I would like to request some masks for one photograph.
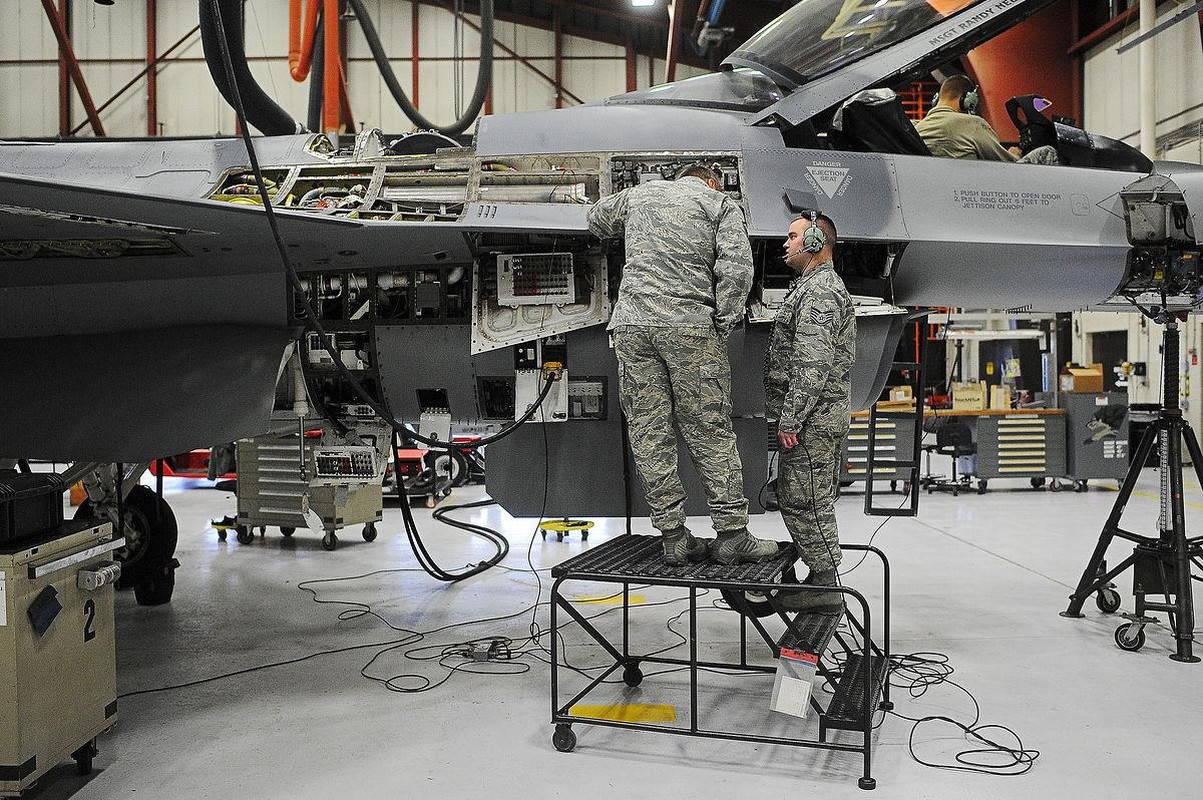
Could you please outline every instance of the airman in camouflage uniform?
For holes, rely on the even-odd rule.
[[[754,538],[747,532],[748,504],[743,492],[742,469],[731,421],[730,376],[727,337],[743,316],[754,273],[742,209],[719,190],[718,174],[697,164],[673,181],[652,181],[603,198],[587,212],[589,228],[597,237],[624,237],[626,260],[610,325],[619,366],[619,398],[629,423],[631,447],[651,511],[651,522],[663,535],[666,562],[676,565],[707,558],[707,542],[693,537],[685,527],[685,492],[677,471],[677,428],[682,436],[707,496],[712,522],[719,536],[713,556],[724,563],[759,560],[776,555],[778,544]]]
[[[775,319],[766,356],[765,386],[768,418],[777,420],[779,446],[778,495],[782,516],[800,557],[812,571],[805,583],[827,586],[838,586],[837,568],[841,560],[834,507],[838,460],[842,442],[850,423],[850,373],[856,350],[856,323],[852,301],[831,260],[836,230],[826,217],[819,217],[813,223],[824,232],[820,250],[808,252],[802,243],[813,221],[805,216],[794,221],[785,244],[786,263],[801,274],[794,279]],[[787,609],[821,611],[840,608],[843,600],[839,592],[797,592],[781,597]],[[814,238],[807,240],[817,247],[821,244]]]

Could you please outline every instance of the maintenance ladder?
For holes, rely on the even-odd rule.
[[[890,633],[890,568],[884,552],[870,545],[840,543],[840,550],[871,554],[882,561],[882,606],[872,612],[866,596],[845,584],[836,588],[844,597],[847,609],[841,614],[794,614],[784,609],[781,599],[789,594],[832,590],[796,582],[794,547],[782,546],[776,558],[766,562],[725,566],[712,561],[678,566],[665,565],[660,537],[625,534],[553,567],[550,646],[553,746],[568,753],[577,745],[573,725],[592,725],[631,730],[851,752],[863,755],[863,768],[857,782],[863,790],[877,785],[871,771],[875,714],[893,708],[889,699]],[[817,675],[834,689],[825,707],[817,690],[809,698],[811,709],[818,714],[818,739],[764,735],[707,726],[720,714],[704,714],[698,696],[702,670],[772,674],[782,647],[818,655]],[[628,687],[637,688],[644,682],[644,664],[679,666],[689,670],[689,726],[590,717],[581,703],[617,673]],[[631,585],[686,588],[688,592],[688,657],[673,657],[661,649],[648,653],[633,652],[630,633]],[[699,600],[707,590],[718,590],[733,611],[739,610],[740,639],[738,661],[703,659],[699,652],[698,620]],[[563,590],[566,582],[608,583],[622,587],[621,642],[610,638],[574,605]],[[612,661],[595,675],[590,670],[577,672],[562,656],[563,633],[574,622]],[[589,681],[567,701],[561,697],[565,668]],[[881,640],[872,639],[872,616],[881,611]],[[774,636],[765,625],[772,618],[785,625],[784,635]],[[767,649],[760,651],[769,661],[748,659],[758,638]],[[859,735],[831,742],[829,731],[852,731]]]
[[[905,411],[881,411],[876,403],[871,407],[868,430],[868,447],[866,459],[864,513],[873,516],[917,516],[919,501],[918,484],[921,466],[920,462],[924,403],[922,362],[894,362],[892,370],[901,372],[909,377],[907,384],[911,387],[915,403],[914,409]],[[885,458],[878,455],[878,422],[895,421],[913,420],[913,439],[909,458]],[[875,504],[875,479],[878,472],[887,472],[893,476],[899,469],[907,472],[907,501],[897,506]],[[897,442],[889,449],[897,455]]]

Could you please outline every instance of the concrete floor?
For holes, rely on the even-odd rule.
[[[559,754],[550,743],[548,666],[530,656],[525,674],[498,676],[454,674],[446,684],[423,694],[395,694],[359,675],[379,645],[180,689],[122,699],[117,728],[102,738],[94,776],[84,782],[66,765],[45,779],[32,797],[63,798],[593,797],[710,798],[858,797],[859,755],[636,733],[579,725],[576,752]],[[1100,487],[1085,494],[1036,492],[1019,482],[993,481],[987,496],[923,496],[919,518],[892,520],[875,540],[893,559],[894,652],[947,652],[959,680],[980,702],[983,722],[1008,725],[1042,755],[1027,776],[1005,778],[941,771],[918,765],[907,752],[911,722],[887,715],[876,735],[877,798],[1071,798],[1103,796],[1197,796],[1198,717],[1203,709],[1203,667],[1170,662],[1171,638],[1155,629],[1140,654],[1122,653],[1112,642],[1116,622],[1088,604],[1084,621],[1059,617],[1115,494]],[[351,530],[332,554],[306,531],[287,541],[275,531],[249,545],[219,543],[207,520],[233,511],[233,497],[199,483],[168,486],[181,531],[175,601],[157,609],[137,607],[130,592],[118,595],[118,683],[122,693],[189,681],[326,650],[400,640],[385,623],[422,632],[483,616],[517,615],[512,619],[433,633],[422,643],[440,645],[488,635],[526,636],[537,583],[525,566],[534,520],[513,520],[495,508],[463,514],[503,528],[513,543],[507,566],[458,586],[443,586],[420,573],[400,529],[400,510],[388,507],[379,540],[367,545]],[[766,710],[772,678],[703,675],[700,701],[711,723],[781,734],[808,728]],[[649,649],[677,642],[664,626],[684,608],[680,592],[647,590],[646,607],[633,611],[635,640]],[[647,678],[640,689],[606,689],[613,702],[669,704],[686,720],[689,683],[678,674]],[[487,556],[487,548],[415,511],[432,550],[449,567]],[[910,716],[945,714],[966,720],[973,711],[968,697],[949,685],[918,699],[896,692],[897,712]],[[736,651],[739,630],[732,612],[713,609],[700,614],[703,652],[731,657]],[[540,570],[620,533],[621,521],[604,520],[586,543],[534,540],[531,559]],[[915,737],[923,758],[945,761],[967,744],[957,731],[933,724]],[[297,583],[383,569],[396,572],[314,587],[320,599],[370,604],[380,617],[339,618],[351,605],[318,605]],[[379,657],[368,672],[380,678],[414,672],[436,681],[448,674],[435,663],[408,661],[395,649]],[[852,493],[838,505],[844,540],[864,541],[880,521],[861,516],[862,496]],[[1156,522],[1155,485],[1150,471],[1129,508],[1133,527]],[[575,629],[564,633],[573,664],[601,664],[603,655]],[[881,575],[868,562],[844,580],[872,595]],[[754,533],[785,539],[778,516],[755,517]],[[1191,487],[1187,518],[1200,519],[1203,493]],[[454,494],[456,502],[482,496],[479,487]],[[603,588],[584,586],[568,594],[601,595]],[[614,607],[591,604],[588,614]]]

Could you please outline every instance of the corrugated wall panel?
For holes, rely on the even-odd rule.
[[[1138,33],[1134,24],[1122,36],[1118,35],[1090,51],[1084,61],[1084,121],[1087,129],[1137,145],[1139,138],[1139,47],[1118,55],[1115,50],[1121,43],[1137,37]],[[1156,100],[1157,132],[1160,137],[1193,122],[1203,121],[1203,50],[1199,25],[1186,21],[1161,32],[1156,38]],[[1162,14],[1158,21],[1166,19],[1179,9],[1175,8]]]
[[[8,23],[0,27],[0,59],[23,59],[34,63],[0,67],[0,107],[22,111],[0,115],[0,136],[47,136],[57,134],[57,46],[38,0],[0,0],[16,7]],[[74,0],[73,39],[95,101],[99,105],[142,68],[145,51],[144,2],[125,0],[102,8],[87,0]],[[158,120],[165,135],[210,135],[234,131],[234,114],[219,98],[203,61],[199,34],[194,37],[159,68]],[[551,31],[498,21],[495,38],[530,61],[529,67],[497,48],[492,110],[503,113],[554,108],[556,95],[549,79],[534,72],[531,65],[549,76],[554,75],[554,38]],[[254,75],[289,113],[303,120],[307,107],[308,84],[292,81],[287,64],[287,4],[281,0],[247,0],[246,45]],[[447,124],[456,116],[455,19],[446,9],[419,4],[421,58],[419,108],[437,123]],[[587,102],[626,91],[625,48],[573,36],[564,36],[564,87]],[[358,24],[351,22],[348,31],[348,80],[351,106],[356,122],[398,133],[411,128],[377,74]],[[365,0],[402,87],[411,92],[412,4],[398,0]],[[110,135],[140,136],[146,131],[146,82],[140,81],[101,115]],[[196,25],[196,0],[158,0],[157,34],[160,51],[167,48]],[[480,35],[466,24],[461,29],[464,58],[460,102],[466,105],[475,82]],[[648,56],[639,56],[637,74],[640,88],[649,85]],[[78,97],[73,97],[72,123],[85,120]],[[655,58],[655,83],[664,80],[664,60]],[[680,65],[677,76],[683,78],[704,71]]]

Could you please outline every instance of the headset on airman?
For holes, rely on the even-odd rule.
[[[963,113],[972,114],[976,114],[978,110],[980,101],[980,93],[977,85],[970,81],[972,88],[960,97],[958,104],[958,110]],[[938,90],[933,96],[932,103],[933,107],[939,103],[940,94]],[[968,80],[968,76],[964,76]]]
[[[818,224],[820,214],[816,211],[811,210],[803,212],[803,216],[809,220],[809,225],[803,233],[802,240],[802,251],[815,255],[822,251],[828,243],[828,236]]]

